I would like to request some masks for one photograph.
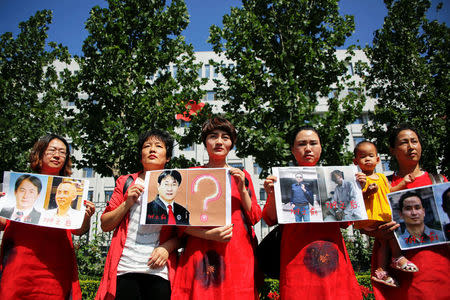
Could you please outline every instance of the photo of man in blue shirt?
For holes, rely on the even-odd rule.
[[[303,182],[303,177],[302,173],[298,173],[295,175],[296,183],[292,184],[291,189],[291,193],[290,202],[293,208],[294,213],[296,222],[310,221],[309,204],[313,205],[314,201],[313,194]]]

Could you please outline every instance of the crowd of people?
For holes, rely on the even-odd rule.
[[[265,180],[264,187],[268,196],[263,211],[258,205],[251,177],[245,170],[227,165],[227,156],[236,143],[237,131],[229,121],[221,117],[213,117],[202,126],[201,137],[209,158],[208,162],[199,168],[229,168],[231,191],[231,225],[215,227],[182,226],[189,224],[189,213],[172,200],[181,181],[178,172],[163,172],[158,179],[158,195],[150,208],[155,214],[164,215],[164,223],[153,225],[140,225],[140,198],[144,191],[145,171],[164,170],[173,155],[174,139],[166,132],[157,128],[141,134],[136,148],[137,158],[142,167],[140,172],[119,176],[112,196],[101,218],[101,229],[113,234],[96,299],[258,299],[258,289],[264,278],[254,254],[258,243],[252,227],[262,218],[270,226],[278,223],[275,205],[274,186],[278,178],[270,174]],[[374,144],[367,141],[356,145],[354,162],[362,169],[355,179],[361,184],[369,220],[353,224],[362,232],[375,237],[372,260],[373,289],[376,299],[449,299],[450,250],[447,244],[409,250],[401,252],[392,234],[400,225],[392,221],[386,193],[432,184],[431,175],[420,168],[421,144],[418,132],[413,127],[401,126],[391,133],[390,144],[391,153],[399,166],[390,180],[374,170],[379,158]],[[83,200],[86,207],[82,228],[71,230],[37,226],[13,220],[22,216],[14,208],[0,214],[11,220],[0,218],[0,229],[4,231],[0,256],[0,299],[82,299],[71,234],[81,235],[88,231],[91,217],[96,209],[92,202]],[[280,299],[362,299],[361,291],[351,264],[340,229],[349,226],[351,222],[281,224],[280,267]],[[62,137],[50,134],[37,141],[30,153],[30,165],[34,173],[70,177],[72,165],[67,141]],[[298,166],[316,166],[320,161],[322,146],[319,133],[314,127],[304,126],[291,133],[289,141],[294,164]],[[20,179],[15,190],[17,201],[30,214],[32,209],[23,193],[31,194],[35,199],[42,189],[32,176]],[[292,204],[300,209],[312,200],[300,174],[292,186]],[[421,201],[414,198],[406,198],[402,201],[401,212],[406,218],[412,213],[421,214]],[[426,227],[416,225],[408,234],[427,236]],[[71,186],[61,183],[59,190],[67,189],[67,199],[72,199]],[[332,179],[344,187],[344,177],[336,172]],[[58,205],[55,214],[71,207]],[[178,226],[163,226],[171,223]]]

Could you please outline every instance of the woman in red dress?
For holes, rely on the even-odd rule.
[[[0,259],[0,299],[81,299],[81,292],[79,283],[77,265],[72,240],[72,234],[81,235],[88,231],[90,224],[90,218],[96,210],[92,201],[84,200],[86,207],[85,217],[81,228],[76,230],[69,230],[44,227],[11,221],[0,218],[0,228],[4,230]],[[52,133],[43,137],[35,143],[30,155],[30,164],[33,171],[41,174],[57,176],[68,176],[72,175],[71,162],[68,142],[63,138]]]
[[[232,199],[232,225],[212,228],[188,227],[184,231],[187,236],[187,241],[184,253],[181,255],[176,274],[172,299],[213,299],[218,300],[225,299],[229,300],[234,299],[258,299],[258,294],[255,282],[258,277],[255,267],[254,251],[257,241],[252,226],[261,219],[261,210],[256,200],[251,177],[246,171],[235,168],[230,168]],[[226,158],[236,141],[236,132],[234,127],[227,119],[216,117],[207,121],[202,127],[202,139],[208,153],[209,161],[203,168],[227,168]]]
[[[280,291],[281,299],[361,299],[362,295],[351,264],[340,229],[340,223],[305,223],[303,224],[283,224],[281,230],[282,235],[281,246],[280,273]],[[313,127],[301,127],[293,133],[291,141],[291,151],[298,166],[315,166],[320,158],[322,148],[319,135]],[[269,176],[264,183],[268,198],[263,211],[263,218],[269,226],[277,224],[277,218],[275,206],[273,185],[277,178],[273,176]]]
[[[400,288],[393,288],[374,282],[373,283],[374,292],[376,299],[450,299],[450,278],[448,273],[450,269],[450,249],[448,245],[439,245],[403,251],[407,259],[415,263],[420,271],[415,273],[410,273],[394,270],[393,272],[398,280]],[[395,158],[398,164],[398,169],[394,174],[392,179],[391,186],[396,186],[401,185],[403,189],[407,189],[424,186],[433,184],[428,172],[424,171],[420,168],[420,162],[422,150],[420,138],[416,130],[409,126],[402,126],[394,130],[389,140],[390,144],[391,153]],[[393,230],[398,227],[393,221],[384,226],[384,230]],[[377,255],[372,255],[372,270],[376,264]],[[379,251],[377,247],[374,247],[373,252]],[[377,238],[382,238],[379,234]],[[444,177],[444,181],[448,180]]]

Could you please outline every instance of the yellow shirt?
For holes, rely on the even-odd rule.
[[[363,221],[355,222],[355,228],[362,228],[372,226],[378,221],[388,222],[391,221],[391,211],[387,197],[387,195],[390,191],[387,179],[384,174],[376,173],[378,175],[378,179],[372,179],[368,177],[363,192],[365,192],[370,184],[376,183],[378,187],[377,192],[369,196],[364,198],[365,204],[366,209],[369,220]]]

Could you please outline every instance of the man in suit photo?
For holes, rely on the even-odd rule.
[[[0,216],[11,219],[11,220],[21,222],[36,224],[38,224],[41,214],[41,213],[34,208],[34,205],[39,196],[42,189],[42,184],[39,178],[35,176],[27,174],[24,174],[17,178],[15,184],[15,188],[14,192],[16,200],[16,207],[7,207],[3,208],[0,212]]]
[[[181,205],[175,202],[174,200],[182,180],[181,174],[176,170],[164,170],[158,177],[158,194],[155,199],[147,204],[147,211],[146,224],[157,224],[180,225],[189,225],[189,211]]]

